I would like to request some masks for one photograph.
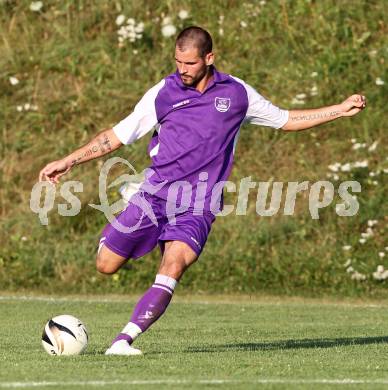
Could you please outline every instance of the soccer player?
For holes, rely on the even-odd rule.
[[[354,94],[339,104],[315,109],[297,110],[279,109],[244,81],[215,69],[211,34],[199,27],[193,26],[182,30],[176,39],[175,54],[176,72],[166,77],[146,92],[131,114],[111,129],[102,131],[86,145],[67,156],[44,167],[39,174],[39,179],[57,183],[61,177],[77,165],[109,153],[133,142],[153,130],[149,146],[149,152],[152,162],[140,191],[132,197],[125,210],[116,219],[124,227],[137,227],[131,232],[126,232],[110,223],[103,230],[96,262],[98,272],[106,274],[113,274],[130,259],[135,259],[143,256],[159,244],[162,252],[161,264],[154,283],[138,302],[128,323],[113,341],[106,354],[113,355],[138,355],[142,352],[131,345],[136,338],[145,331],[163,314],[170,302],[176,285],[184,273],[200,256],[215,218],[215,210],[222,208],[222,187],[229,175],[233,164],[234,150],[240,127],[244,122],[289,131],[304,130],[343,117],[354,116],[366,107],[365,96]],[[145,213],[142,204],[152,208],[152,214]],[[189,184],[189,190],[182,187],[182,183]],[[181,208],[176,205],[184,203],[185,207]]]

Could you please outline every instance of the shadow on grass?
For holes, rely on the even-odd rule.
[[[253,343],[244,343],[220,345],[212,345],[201,347],[191,347],[186,350],[186,352],[218,352],[241,351],[257,351],[276,350],[295,349],[318,348],[329,348],[341,346],[374,344],[381,343],[388,343],[388,336],[376,336],[374,337],[356,337],[348,338],[312,339],[290,340],[282,340],[273,342]]]

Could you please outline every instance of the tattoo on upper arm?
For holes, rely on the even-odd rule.
[[[302,115],[292,116],[290,119],[293,121],[306,121],[318,119],[333,118],[339,115],[340,113],[340,111],[332,111],[330,112],[318,113],[314,114]]]

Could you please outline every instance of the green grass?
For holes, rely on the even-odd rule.
[[[269,298],[258,300],[245,296],[195,297],[176,297],[163,318],[137,340],[135,345],[143,350],[143,357],[108,357],[103,354],[116,332],[120,331],[128,319],[135,300],[115,297],[54,298],[22,300],[2,295],[0,301],[0,388],[10,388],[12,383],[53,382],[56,388],[96,388],[125,389],[133,381],[146,381],[139,388],[257,388],[261,380],[265,388],[277,389],[302,388],[330,388],[330,381],[351,380],[360,382],[358,388],[383,388],[388,382],[388,314],[386,302],[337,301],[282,299]],[[84,321],[90,333],[90,342],[85,355],[73,357],[54,357],[46,354],[40,344],[40,336],[46,320],[52,316],[65,313],[72,314]],[[98,386],[86,385],[88,381],[103,381]],[[59,385],[73,382],[83,382],[71,386]],[[215,384],[215,380],[227,381]]]
[[[339,180],[359,180],[363,188],[359,196],[360,210],[354,218],[337,217],[333,206],[324,211],[320,220],[312,220],[308,210],[308,197],[304,194],[298,195],[295,215],[259,218],[254,211],[254,190],[249,200],[249,214],[245,217],[232,215],[217,219],[201,259],[184,278],[185,287],[190,291],[261,293],[311,295],[387,296],[387,281],[376,281],[372,276],[378,265],[387,266],[387,174],[382,171],[388,169],[386,96],[388,83],[386,31],[388,11],[386,1],[349,0],[345,1],[274,0],[262,5],[258,2],[188,0],[183,3],[166,0],[156,2],[77,0],[46,0],[40,13],[29,11],[31,0],[2,0],[0,4],[0,240],[0,287],[12,291],[26,289],[74,292],[111,292],[140,291],[148,286],[160,259],[157,251],[145,258],[142,264],[134,264],[132,272],[121,272],[118,279],[101,278],[94,271],[94,256],[100,233],[106,222],[104,216],[86,204],[98,202],[97,186],[99,161],[75,168],[66,178],[83,181],[82,210],[78,216],[65,218],[59,216],[55,208],[49,215],[49,225],[44,228],[29,207],[30,194],[39,172],[46,163],[62,157],[86,142],[100,130],[114,125],[129,113],[146,90],[174,69],[173,54],[174,40],[161,35],[162,19],[168,15],[178,30],[190,24],[199,24],[213,34],[217,69],[244,79],[276,104],[285,108],[307,108],[338,103],[354,92],[362,92],[368,99],[368,108],[355,118],[340,120],[313,130],[292,135],[253,126],[243,127],[236,152],[235,166],[230,179],[238,185],[242,177],[251,176],[253,181],[326,181],[329,164],[368,160],[368,168],[341,172]],[[145,23],[144,38],[119,48],[115,20],[119,13]],[[150,164],[145,150],[150,136],[145,136],[142,140],[117,152],[141,171]],[[370,219],[378,220],[373,236],[363,245],[358,242]],[[343,265],[350,257],[353,269],[367,276],[366,281],[354,281]],[[17,111],[17,107],[26,103],[37,105],[38,111]],[[307,95],[303,106],[292,104],[293,98],[302,92]],[[365,149],[352,150],[351,138],[368,145]],[[191,16],[184,22],[177,17],[183,7]],[[11,75],[21,80],[15,87],[9,83]],[[378,140],[376,151],[369,152],[367,148]],[[352,245],[351,252],[343,253],[343,245]],[[230,194],[226,201],[236,203],[236,197]],[[378,77],[385,81],[385,85],[375,85]],[[317,87],[317,95],[310,94],[313,87]],[[57,195],[56,206],[64,201]],[[379,252],[386,252],[385,258],[379,258]]]

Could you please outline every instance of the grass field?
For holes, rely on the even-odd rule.
[[[203,26],[213,34],[217,69],[243,79],[280,107],[290,109],[310,108],[339,103],[352,93],[361,92],[368,98],[368,108],[358,116],[337,121],[310,131],[288,134],[254,126],[243,127],[238,143],[234,168],[230,178],[238,187],[241,179],[250,176],[252,180],[276,182],[330,180],[337,190],[340,182],[354,179],[362,185],[362,192],[358,194],[360,209],[355,217],[338,217],[333,204],[323,210],[320,220],[313,220],[308,209],[308,191],[298,194],[295,216],[283,215],[284,195],[281,209],[276,216],[259,218],[255,211],[256,188],[250,192],[247,216],[231,214],[217,221],[199,262],[184,279],[185,288],[193,292],[222,293],[253,293],[331,296],[387,297],[387,280],[373,276],[377,269],[387,267],[388,205],[386,201],[388,164],[388,142],[386,105],[388,88],[387,1],[379,0],[292,0],[246,1],[225,0],[150,1],[46,0],[39,11],[31,11],[31,0],[0,0],[0,207],[0,287],[8,291],[33,290],[46,293],[111,293],[140,292],[147,288],[159,262],[159,252],[155,251],[129,272],[121,271],[115,279],[96,276],[93,259],[100,234],[107,221],[103,214],[87,205],[99,203],[97,187],[100,166],[104,159],[77,167],[65,179],[82,181],[85,190],[79,196],[83,207],[79,215],[65,218],[58,214],[57,205],[64,202],[58,188],[55,206],[49,214],[49,226],[42,226],[30,207],[30,194],[39,172],[48,162],[64,156],[88,141],[100,130],[113,126],[130,113],[145,91],[175,69],[173,54],[174,36],[166,37],[161,33],[166,19],[178,30],[193,23]],[[130,146],[121,149],[115,154],[126,159],[140,172],[151,163],[146,150],[150,134]],[[144,24],[143,38],[120,45],[116,20],[120,14]],[[228,194],[226,204],[236,205],[236,194]],[[111,188],[110,203],[118,199],[117,188]],[[367,233],[370,221],[377,221],[371,234]],[[356,162],[362,162],[365,167],[348,169]],[[188,13],[187,20],[178,16],[182,10]],[[342,166],[335,175],[330,166]]]
[[[388,386],[388,312],[386,303],[348,301],[342,302],[315,300],[276,299],[272,298],[253,300],[247,296],[235,297],[177,297],[164,317],[135,343],[144,351],[144,357],[107,357],[103,354],[111,339],[126,321],[136,298],[113,297],[107,298],[29,298],[1,295],[0,300],[0,388],[96,388],[123,389],[128,387],[151,388],[256,388],[260,385],[270,389],[352,387],[378,389]],[[90,343],[85,354],[77,357],[53,357],[46,354],[40,344],[40,337],[45,321],[51,316],[65,313],[73,314],[84,321],[90,333]]]

